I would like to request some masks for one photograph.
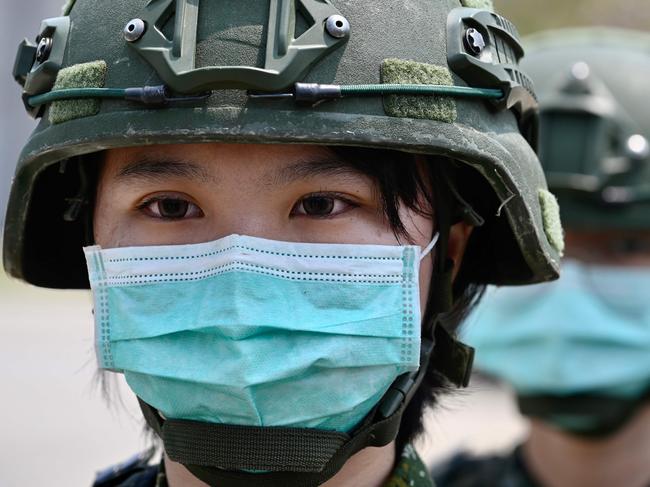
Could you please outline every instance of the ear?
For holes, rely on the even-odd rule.
[[[463,221],[461,221],[451,226],[448,243],[448,258],[452,259],[454,263],[454,267],[452,277],[454,281],[460,268],[470,236],[474,227]]]

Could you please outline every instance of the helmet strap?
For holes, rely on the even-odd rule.
[[[402,414],[424,378],[433,348],[433,341],[424,338],[421,347],[420,368],[416,371],[399,376],[382,399],[355,430],[349,434],[337,432],[303,428],[245,426],[218,424],[186,420],[164,419],[157,410],[138,397],[140,406],[146,421],[163,441],[165,451],[170,459],[183,465],[197,478],[211,485],[226,485],[234,487],[246,487],[252,485],[263,487],[316,487],[335,475],[353,454],[369,446],[378,447],[387,445],[394,440],[400,427]]]
[[[573,435],[587,439],[596,440],[605,438],[614,434],[627,424],[638,412],[640,408],[648,404],[650,400],[650,385],[646,390],[636,397],[619,397],[596,393],[581,393],[562,396],[549,394],[518,395],[517,400],[520,411],[526,416],[536,418],[560,428]],[[578,418],[582,420],[588,420],[588,425],[580,424],[574,427],[570,422],[564,426],[555,422],[557,417],[572,418]]]
[[[470,207],[459,195],[448,173],[449,167],[445,167],[440,164],[431,164],[431,172],[433,181],[436,227],[439,237],[430,287],[428,293],[427,306],[423,320],[423,333],[431,337],[435,344],[431,365],[457,387],[466,387],[469,383],[474,357],[474,349],[457,340],[453,335],[441,322],[441,316],[451,311],[454,303],[453,288],[453,279],[454,261],[448,257],[448,247],[451,228],[458,205]],[[479,226],[482,221],[475,221]]]

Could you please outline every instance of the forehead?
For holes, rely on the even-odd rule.
[[[576,246],[593,247],[598,247],[602,245],[610,245],[616,242],[632,241],[633,240],[641,242],[650,242],[650,230],[600,230],[588,231],[566,230],[566,239]]]
[[[293,160],[319,156],[334,155],[326,146],[310,145],[288,145],[240,144],[208,143],[198,144],[178,144],[143,146],[106,150],[105,161],[110,166],[118,167],[138,161],[169,160],[186,161],[194,163],[207,165],[236,163],[242,164],[289,162]]]
[[[244,177],[249,181],[254,180],[270,184],[280,184],[302,179],[323,176],[340,176],[361,175],[354,161],[348,160],[326,146],[310,145],[279,145],[206,143],[196,144],[164,145],[114,149],[106,152],[101,176],[104,181],[108,179],[120,182],[132,182],[155,179],[180,178],[203,183],[212,183],[235,177]]]
[[[567,255],[584,260],[594,260],[601,264],[650,266],[650,230],[608,230],[586,231],[566,230]]]

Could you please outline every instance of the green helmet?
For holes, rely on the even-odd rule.
[[[475,282],[500,284],[537,282],[556,278],[563,243],[555,199],[550,195],[532,145],[536,131],[536,102],[530,81],[517,65],[523,53],[514,25],[492,12],[485,0],[402,2],[400,15],[379,2],[330,0],[271,0],[263,2],[223,1],[202,9],[197,0],[118,0],[109,7],[95,0],[70,1],[63,17],[44,20],[36,44],[26,40],[20,44],[13,76],[21,83],[27,112],[42,119],[21,153],[10,196],[4,236],[4,266],[11,275],[39,286],[75,288],[88,286],[81,246],[88,229],[75,216],[83,202],[78,192],[87,183],[71,166],[88,154],[110,148],[167,143],[212,142],[305,143],[394,149],[414,153],[443,156],[471,166],[484,178],[497,203],[492,213],[482,215],[486,225],[474,232],[473,244],[485,257],[484,268],[469,270]]]
[[[522,64],[534,80],[540,100],[540,156],[550,188],[558,197],[565,226],[571,229],[613,229],[640,230],[650,228],[650,114],[647,109],[648,79],[650,75],[650,35],[640,32],[598,28],[585,28],[543,32],[527,39],[527,55]]]

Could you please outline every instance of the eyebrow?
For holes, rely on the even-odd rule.
[[[353,177],[366,176],[363,172],[357,168],[350,162],[332,153],[299,160],[272,172],[264,178],[271,184],[278,185],[286,185],[299,180],[325,176],[334,176]]]
[[[293,162],[281,168],[273,170],[261,175],[261,179],[265,184],[278,186],[287,185],[299,180],[326,176],[353,177],[366,176],[353,163],[333,153],[310,157]],[[182,159],[143,155],[134,161],[127,164],[118,171],[116,178],[122,180],[138,180],[159,181],[172,177],[199,181],[205,183],[214,183],[214,177],[201,165]]]
[[[201,166],[190,161],[178,159],[162,157],[142,156],[136,160],[127,164],[118,171],[116,178],[121,180],[140,179],[155,181],[159,181],[171,177],[208,182],[213,180],[212,176]]]

